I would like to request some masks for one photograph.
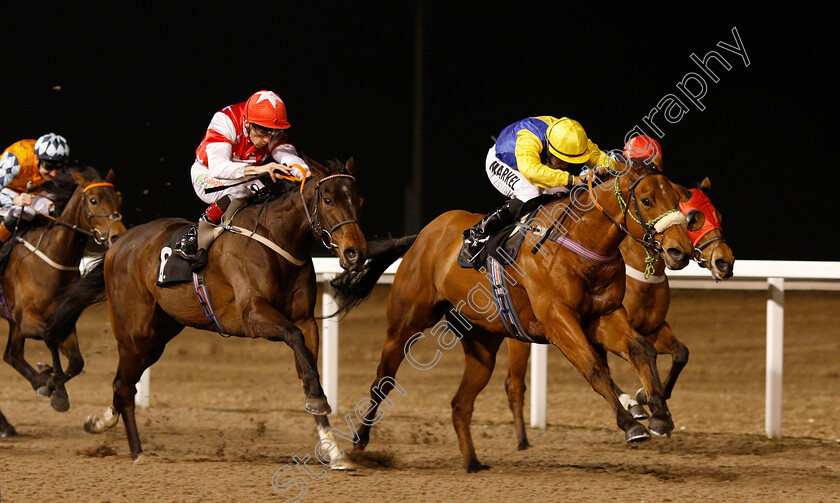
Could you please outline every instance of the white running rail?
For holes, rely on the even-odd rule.
[[[784,290],[840,290],[840,262],[776,261],[736,260],[734,277],[725,282],[717,283],[713,281],[709,272],[693,263],[681,271],[667,271],[671,288],[767,290],[766,394],[765,431],[768,438],[781,438]],[[322,385],[333,411],[338,411],[338,345],[339,324],[336,318],[323,319],[322,332]],[[547,345],[533,344],[531,348],[531,426],[546,428]],[[342,271],[337,258],[313,258],[318,281],[324,284],[322,299],[322,316],[332,314],[336,307],[329,281]],[[149,407],[148,369],[138,384],[137,406]],[[400,259],[385,271],[378,283],[392,283],[400,263]]]

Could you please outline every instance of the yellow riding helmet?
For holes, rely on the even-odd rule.
[[[551,124],[546,131],[546,139],[550,153],[564,161],[574,164],[582,164],[589,160],[590,154],[588,147],[588,137],[583,127],[578,121],[564,117]]]

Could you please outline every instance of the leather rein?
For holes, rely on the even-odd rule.
[[[52,220],[55,225],[67,227],[77,233],[91,238],[99,245],[106,244],[108,240],[106,236],[98,229],[91,225],[91,218],[109,218],[110,220],[108,235],[110,235],[110,229],[116,223],[122,220],[122,216],[120,212],[107,213],[99,214],[90,212],[88,200],[83,197],[86,226],[92,230],[87,230],[75,224],[69,224],[58,219],[50,215],[40,212],[38,213]],[[106,182],[95,182],[83,188],[83,194],[92,188],[99,187],[109,187],[114,188],[113,184]]]

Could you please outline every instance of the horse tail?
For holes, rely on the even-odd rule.
[[[382,239],[368,242],[368,257],[362,270],[357,272],[345,271],[338,275],[330,282],[335,291],[335,298],[339,308],[332,316],[346,312],[363,301],[372,291],[377,282],[387,268],[407,252],[417,238],[416,234],[393,239]]]
[[[89,306],[105,300],[104,257],[92,261],[87,273],[66,293],[60,298],[58,306],[47,320],[43,335],[45,340],[60,344],[69,336],[82,312]]]

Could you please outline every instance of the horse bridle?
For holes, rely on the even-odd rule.
[[[96,187],[114,187],[113,184],[106,182],[95,182],[83,188],[83,196],[86,223],[89,230],[84,229],[80,226],[63,222],[49,215],[39,212],[41,214],[52,220],[54,224],[66,227],[77,233],[88,237],[94,240],[98,245],[107,244],[111,229],[115,223],[122,220],[121,212],[97,214],[90,211],[88,202],[84,195],[90,189]],[[106,218],[110,218],[110,223],[107,236],[104,236],[100,230],[91,226],[91,218]]]
[[[715,249],[720,245],[725,243],[725,239],[722,235],[718,235],[707,240],[699,245],[695,245],[692,255],[692,259],[696,261],[701,267],[711,263],[711,260],[702,258],[702,253],[709,245],[714,244],[711,254],[713,258]],[[707,235],[704,235],[699,239],[701,240]]]
[[[314,208],[311,212],[305,200],[303,193],[305,179],[301,181],[300,195],[304,210],[310,223],[310,227],[314,234],[320,238],[324,246],[328,249],[339,248],[332,240],[333,233],[338,229],[349,224],[358,224],[357,219],[351,219],[343,221],[331,226],[327,222],[325,227],[323,220],[327,219],[320,214],[320,208],[323,197],[321,190],[321,184],[327,180],[338,178],[348,178],[355,182],[355,178],[349,174],[341,173],[326,176],[316,182],[314,202]]]
[[[641,239],[632,235],[625,225],[619,222],[614,218],[598,203],[593,187],[592,178],[588,180],[589,191],[595,206],[615,225],[628,236],[655,254],[660,253],[662,248],[660,242],[656,240],[656,235],[662,233],[673,224],[669,225],[660,231],[656,230],[656,223],[665,217],[680,210],[675,208],[664,212],[660,215],[646,222],[641,213],[635,193],[635,189],[642,180],[649,176],[664,175],[661,171],[653,169],[638,178],[630,184],[628,190],[630,202],[633,207],[633,212],[629,215],[644,228],[644,235]],[[625,223],[628,212],[629,206],[624,200],[620,190],[618,177],[615,181],[615,195],[623,212]]]
[[[84,205],[87,227],[92,230],[86,232],[97,244],[101,245],[107,243],[110,236],[112,227],[118,222],[122,220],[122,216],[120,212],[104,213],[99,214],[90,212],[88,198],[84,198]],[[91,225],[91,218],[109,218],[110,221],[107,234],[103,235],[101,231]],[[98,182],[86,186],[83,190],[83,194],[93,187],[109,187],[114,188],[113,184],[106,182]]]

